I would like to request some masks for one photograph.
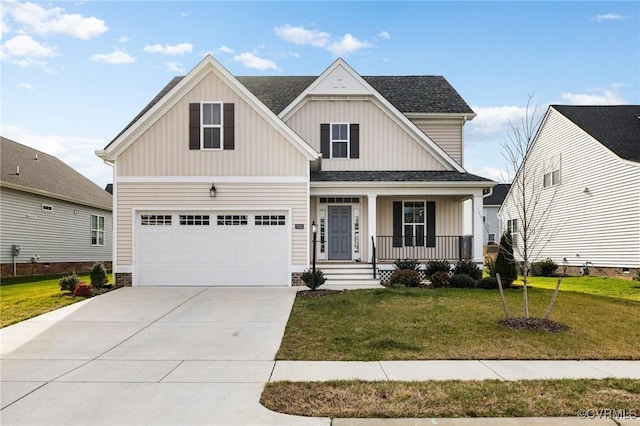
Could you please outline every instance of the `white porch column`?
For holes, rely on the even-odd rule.
[[[484,259],[483,256],[483,234],[484,236],[483,227],[483,198],[482,194],[478,195],[474,193],[472,207],[472,222],[473,244],[473,261],[482,264]]]
[[[368,231],[367,232],[368,256],[368,262],[372,262],[373,249],[372,236],[375,240],[376,234],[376,230],[377,220],[376,216],[377,208],[377,194],[367,194],[368,207],[367,214]]]

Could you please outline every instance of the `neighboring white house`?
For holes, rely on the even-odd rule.
[[[483,202],[483,213],[484,233],[483,244],[486,245],[498,244],[502,233],[502,225],[498,213],[510,188],[510,184],[499,184],[494,187],[485,191]]]
[[[0,139],[1,163],[0,196],[0,254],[2,277],[13,276],[15,270],[17,276],[67,273],[73,271],[88,271],[95,262],[104,262],[107,268],[111,268],[112,252],[112,196],[94,183],[55,157],[3,137]]]
[[[548,209],[546,218],[537,229],[534,237],[538,239],[531,253],[538,259],[549,257],[560,265],[565,264],[575,270],[586,265],[601,268],[608,273],[627,273],[640,266],[640,105],[606,106],[574,106],[552,105],[548,109],[524,163],[515,178],[500,212],[503,229],[513,232],[516,240],[521,239],[524,226],[522,212],[515,203],[522,198],[517,183],[524,170],[534,177],[533,186],[540,195],[538,212]],[[525,195],[531,201],[531,192]]]
[[[115,272],[118,285],[289,285],[300,282],[300,274],[312,263],[312,224],[317,224],[317,261],[372,267],[374,246],[378,262],[408,257],[423,259],[471,259],[482,264],[482,218],[475,219],[470,235],[463,234],[463,202],[471,200],[476,210],[481,210],[483,190],[494,185],[493,181],[467,173],[463,166],[463,124],[476,115],[442,76],[361,76],[340,58],[319,76],[235,77],[209,54],[184,77],[175,77],[151,102],[98,156],[114,165],[115,229]]]

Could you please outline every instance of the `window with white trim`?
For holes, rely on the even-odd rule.
[[[95,215],[91,214],[91,246],[104,246],[105,216]]]
[[[560,153],[544,161],[544,169],[543,184],[544,188],[560,184],[561,178],[561,174],[560,172],[561,168]]]
[[[488,233],[488,243],[491,244],[495,244],[495,233]]]
[[[346,159],[349,158],[349,123],[332,123],[331,126],[330,138],[331,150],[331,158],[336,159],[342,158]]]
[[[403,216],[404,246],[406,247],[419,246],[425,246],[425,241],[426,217],[425,210],[425,201],[403,201]]]
[[[511,219],[507,220],[507,231],[511,236],[512,241],[512,245],[513,247],[517,247],[518,238],[518,219]]]
[[[201,108],[201,149],[206,150],[222,150],[223,130],[223,106],[222,102],[203,102]]]
[[[172,215],[141,215],[141,226],[155,226],[172,225]]]
[[[217,215],[217,225],[222,226],[239,226],[248,224],[247,215]]]
[[[256,215],[255,218],[255,222],[254,222],[256,226],[281,226],[285,225],[285,215]]]
[[[208,226],[210,223],[210,215],[179,215],[179,221],[180,225],[187,226]]]

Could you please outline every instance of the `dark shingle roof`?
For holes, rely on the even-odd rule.
[[[443,76],[363,76],[363,78],[387,100],[403,113],[452,113],[473,114],[474,112]],[[238,80],[274,113],[278,114],[283,110],[315,80],[318,76],[236,76]],[[177,76],[172,79],[152,100],[114,139],[118,138],[159,101],[185,77]]]
[[[491,195],[484,198],[483,205],[488,206],[494,205],[499,207],[503,203],[510,188],[511,184],[498,184],[493,187]]]
[[[53,197],[60,197],[67,200],[72,200],[77,203],[97,207],[112,211],[112,195],[107,192],[97,185],[57,158],[45,153],[0,136],[1,165],[0,172],[0,179],[2,183],[17,185],[38,192],[47,192]],[[16,173],[19,166],[19,175]]]
[[[640,105],[600,106],[577,106],[553,105],[551,106],[621,158],[632,161],[640,162]]]
[[[492,181],[476,175],[454,171],[318,171],[311,173],[311,181],[314,182],[483,182],[492,183]]]

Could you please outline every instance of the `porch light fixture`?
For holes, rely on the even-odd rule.
[[[210,197],[216,197],[216,188],[213,182],[209,190]]]
[[[312,223],[312,233],[317,233],[317,226],[314,220]]]

